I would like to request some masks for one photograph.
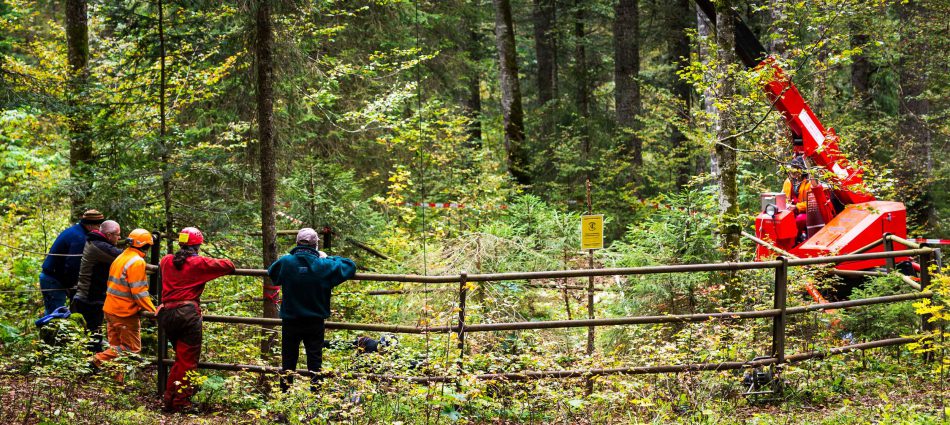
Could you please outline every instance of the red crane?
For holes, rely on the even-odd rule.
[[[763,194],[763,206],[755,221],[756,236],[780,249],[800,257],[810,257],[850,253],[880,239],[886,232],[906,239],[906,211],[904,203],[878,200],[864,188],[861,170],[853,165],[839,148],[839,139],[833,128],[826,128],[807,104],[796,87],[774,58],[767,55],[764,48],[738,16],[734,16],[736,32],[736,53],[745,65],[771,74],[763,88],[775,108],[781,113],[793,136],[793,150],[809,163],[813,181],[808,199],[808,228],[804,240],[796,224],[794,212],[784,208],[783,195]],[[842,263],[836,267],[843,270],[862,270],[886,265],[884,258]],[[699,9],[715,24],[715,8],[708,0],[695,0]],[[757,249],[757,260],[777,254],[771,248],[761,245]],[[884,249],[879,246],[869,252],[878,252]]]

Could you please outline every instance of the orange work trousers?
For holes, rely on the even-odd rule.
[[[97,366],[101,366],[103,362],[111,361],[121,355],[136,354],[140,352],[141,348],[140,321],[137,315],[126,317],[121,317],[106,313],[104,314],[107,324],[107,336],[110,347],[104,351],[95,354],[94,358],[94,362]]]

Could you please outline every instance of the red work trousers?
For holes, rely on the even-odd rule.
[[[200,308],[193,304],[183,304],[173,308],[161,308],[157,320],[174,348],[175,354],[175,361],[169,373],[163,400],[166,408],[172,410],[180,410],[191,406],[191,398],[197,389],[193,384],[188,372],[197,370],[202,340],[202,321]]]

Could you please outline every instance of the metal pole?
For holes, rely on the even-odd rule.
[[[926,291],[930,283],[930,268],[932,261],[932,254],[929,252],[920,253],[919,259],[920,269],[920,284],[921,290]],[[927,334],[934,332],[934,325],[930,322],[931,314],[923,314],[921,317],[921,329],[922,333]],[[934,352],[927,352],[924,357],[926,361],[931,362],[934,360]]]
[[[474,379],[504,382],[517,380],[571,378],[617,375],[657,374],[708,371],[739,370],[774,364],[775,358],[766,358],[761,360],[667,365],[625,367],[602,369],[527,371],[511,373],[495,373],[474,375]],[[913,343],[917,340],[913,338],[892,338],[822,350],[794,354],[786,357],[787,363],[798,363],[812,359],[820,359],[855,351]],[[376,382],[402,381],[424,383],[457,381],[458,377],[448,376],[407,376],[361,373],[347,371],[343,372],[323,371],[321,375],[336,377],[340,379],[357,379]],[[243,364],[225,363],[199,362],[197,366],[201,369],[256,373],[269,373],[274,374],[282,372],[280,367]],[[297,373],[306,376],[310,371],[297,369]],[[171,360],[166,360],[166,364],[171,364]]]
[[[158,346],[156,352],[158,369],[157,378],[157,387],[158,395],[162,396],[165,392],[168,375],[168,367],[164,361],[167,357],[167,337],[164,330],[156,321],[157,331],[157,342]],[[162,298],[162,288],[160,272],[156,271],[150,275],[149,280],[150,289],[152,289],[158,303],[161,304]],[[160,232],[153,232],[153,244],[151,248],[150,258],[149,262],[157,267],[159,260],[161,250],[160,239]]]
[[[884,242],[884,252],[890,252],[894,250],[893,242],[889,236],[893,236],[889,233],[885,233],[883,238]],[[893,258],[886,258],[886,268],[889,272],[894,271],[895,267],[895,263]]]
[[[588,276],[587,299],[588,319],[593,320],[595,316],[594,311],[594,276]],[[595,327],[592,326],[588,328],[586,352],[588,356],[593,356],[595,345]],[[593,214],[592,213],[591,183],[589,177],[586,182],[587,215]],[[586,394],[592,394],[594,387],[592,377],[586,378]],[[594,260],[593,258],[594,250],[590,249],[588,252],[589,259],[588,264],[588,269],[594,269]]]
[[[588,276],[587,301],[588,319],[594,319],[594,287],[593,276]],[[589,327],[588,330],[586,351],[588,356],[594,354],[595,332],[595,327]],[[592,215],[591,184],[589,178],[586,182],[587,213]],[[588,266],[589,270],[594,268],[594,261],[593,256],[594,250],[590,249],[588,251],[589,257]]]
[[[787,275],[788,267],[786,258],[782,256],[777,258],[783,264],[775,269],[774,290],[774,299],[773,308],[781,312],[773,317],[772,342],[772,357],[776,358],[776,362],[773,366],[773,391],[780,392],[780,379],[782,368],[785,362],[785,339],[786,317],[787,285]]]
[[[467,287],[467,271],[462,270],[460,274],[459,289],[459,305],[458,328],[458,347],[460,351],[459,360],[459,367],[461,367],[461,360],[464,355],[465,341],[465,321],[466,309]]]
[[[751,240],[756,243],[761,245],[780,255],[787,257],[794,258],[798,258],[798,257],[782,249],[775,246],[775,245],[763,240],[748,233],[742,230],[741,235]]]
[[[587,298],[588,319],[595,319],[594,304],[594,280],[592,275],[588,277]],[[591,356],[594,352],[595,338],[595,328],[591,326],[588,330],[587,341],[587,354]],[[593,269],[594,265],[593,254],[593,250],[589,250],[589,257],[588,268]]]

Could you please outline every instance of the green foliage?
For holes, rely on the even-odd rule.
[[[669,207],[649,215],[644,222],[629,226],[625,240],[614,242],[606,253],[605,263],[612,267],[636,267],[671,264],[685,264],[703,262],[714,262],[717,257],[714,222],[711,213],[715,208],[715,198],[709,193],[689,191],[682,194],[673,195],[663,203]],[[617,312],[626,315],[672,313],[697,309],[696,291],[704,287],[711,275],[707,273],[683,273],[669,275],[657,280],[655,275],[629,276],[623,284],[624,300],[616,306]]]
[[[721,223],[749,228],[760,192],[777,190],[782,180],[777,166],[792,152],[787,132],[760,89],[768,73],[727,64],[739,87],[732,99],[719,96],[712,76],[718,57],[693,54],[679,72],[671,54],[677,10],[665,2],[640,2],[640,112],[634,129],[617,126],[613,69],[614,2],[600,0],[559,5],[551,37],[558,49],[556,99],[539,104],[529,1],[513,4],[533,186],[518,188],[507,174],[491,10],[487,2],[379,1],[283,2],[275,6],[275,119],[278,153],[271,159],[279,173],[279,227],[330,226],[336,232],[332,253],[353,256],[364,272],[444,274],[589,268],[587,254],[578,249],[578,215],[587,210],[585,179],[591,179],[592,212],[606,214],[607,248],[594,254],[595,268],[716,262],[722,257],[717,232]],[[19,0],[0,2],[0,253],[0,368],[26,374],[26,394],[57,407],[0,407],[0,422],[154,423],[185,418],[161,416],[151,408],[155,326],[144,326],[142,358],[121,360],[95,378],[87,378],[83,335],[75,322],[56,322],[60,345],[43,345],[31,324],[41,307],[36,279],[44,251],[69,223],[69,197],[80,194],[126,229],[165,227],[166,205],[174,228],[195,224],[207,233],[202,253],[232,259],[242,267],[260,267],[259,217],[253,4],[165,2],[167,135],[159,136],[159,57],[156,3],[137,0],[90,3],[90,77],[80,93],[70,93],[61,5]],[[578,379],[496,383],[474,380],[477,373],[748,360],[771,350],[768,321],[722,321],[684,325],[630,326],[598,330],[596,355],[585,355],[585,329],[468,334],[462,369],[454,335],[405,336],[391,354],[358,356],[348,349],[326,349],[326,368],[338,372],[458,376],[458,383],[421,386],[403,381],[378,383],[348,378],[324,380],[316,396],[301,381],[288,395],[261,388],[257,375],[200,372],[196,399],[204,420],[241,422],[500,423],[538,422],[775,423],[930,422],[939,414],[915,397],[939,391],[907,384],[943,376],[946,360],[927,371],[915,357],[880,350],[787,367],[786,410],[754,406],[739,394],[737,374],[701,371],[682,375],[598,377],[590,395]],[[868,189],[880,199],[905,201],[914,221],[910,231],[942,236],[948,225],[947,102],[945,4],[924,2],[932,13],[903,22],[904,3],[826,0],[740,5],[738,12],[767,43],[785,37],[781,63],[826,127],[836,127],[846,156],[864,169]],[[771,270],[734,273],[690,273],[596,279],[596,318],[771,308]],[[334,321],[452,326],[458,319],[456,287],[350,281],[334,294]],[[469,283],[468,323],[586,318],[586,292],[536,286],[587,285],[587,279]],[[907,305],[880,305],[831,315],[790,316],[788,350],[822,350],[842,344],[835,318],[858,340],[914,333],[917,318]],[[714,114],[703,101],[737,116],[740,214],[726,218],[720,215],[709,158],[716,144]],[[274,330],[207,323],[201,356],[210,361],[261,364],[260,342]],[[208,284],[203,309],[213,315],[260,316],[258,277],[225,277]],[[914,305],[938,326],[912,349],[932,354],[945,349],[946,277],[934,279],[935,300]],[[69,169],[69,122],[70,116],[87,116],[94,161]],[[815,269],[791,272],[789,305],[804,304],[803,283],[831,286]],[[902,133],[908,101],[928,101],[930,110],[912,117],[926,126],[926,138]],[[903,283],[889,277],[871,280],[855,297],[900,293]],[[923,93],[909,100],[902,70],[910,61],[927,80]],[[871,68],[867,97],[854,90],[851,71],[863,59]],[[925,33],[924,64],[904,47],[908,28]],[[643,144],[643,166],[634,166],[625,147],[633,136]],[[406,202],[458,202],[464,209],[419,209]],[[428,290],[389,296],[368,297],[370,289]],[[335,341],[351,341],[357,332],[329,332]],[[713,42],[693,34],[692,53]],[[383,253],[383,260],[356,246],[356,241]],[[692,93],[682,98],[676,84],[689,82]],[[111,382],[116,371],[128,376],[123,387]],[[589,102],[581,105],[582,87],[588,88]],[[482,106],[473,110],[472,86]]]
[[[854,333],[854,338],[872,340],[911,334],[920,326],[920,320],[911,304],[906,303],[875,305],[841,312],[842,316],[842,324],[845,329]],[[897,276],[893,275],[871,279],[861,287],[854,289],[851,294],[852,299],[870,298],[905,293],[913,291],[906,283]]]
[[[944,380],[950,367],[950,359],[945,355],[950,347],[947,338],[950,334],[947,329],[950,324],[950,275],[941,274],[935,276],[930,285],[924,289],[934,293],[934,297],[930,299],[921,299],[913,304],[916,313],[925,317],[930,326],[931,331],[921,333],[918,337],[918,342],[908,345],[908,349],[916,353],[923,353],[929,356],[938,356],[932,370],[933,374]]]

